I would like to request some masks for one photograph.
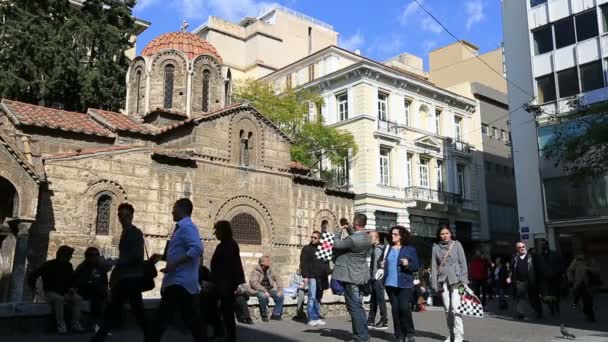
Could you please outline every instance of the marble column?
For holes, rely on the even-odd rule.
[[[23,300],[23,291],[25,283],[28,248],[29,230],[34,220],[25,220],[15,219],[11,224],[15,224],[17,228],[15,234],[16,239],[15,246],[15,255],[14,255],[12,271],[9,290],[9,302],[18,302]]]

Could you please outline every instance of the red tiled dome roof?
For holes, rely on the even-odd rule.
[[[164,49],[174,49],[179,50],[185,53],[187,57],[191,60],[200,55],[210,55],[217,59],[222,64],[222,59],[214,46],[199,36],[188,32],[170,32],[157,37],[148,43],[141,53],[142,56],[150,56]]]

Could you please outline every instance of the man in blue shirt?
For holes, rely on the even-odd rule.
[[[172,211],[173,219],[176,223],[175,229],[166,249],[166,266],[160,271],[165,273],[162,284],[161,293],[161,300],[158,310],[156,328],[153,341],[159,341],[172,318],[174,312],[179,310],[186,325],[192,333],[195,342],[207,341],[207,337],[202,328],[202,323],[198,299],[199,288],[198,283],[198,275],[201,255],[203,251],[203,247],[197,226],[190,220],[193,209],[192,202],[186,198],[176,201]]]

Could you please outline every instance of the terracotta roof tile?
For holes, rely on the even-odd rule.
[[[113,136],[112,132],[97,122],[87,114],[67,111],[44,107],[20,102],[3,99],[1,103],[4,105],[17,120],[19,124],[27,126],[35,126],[93,135],[111,137]]]
[[[157,113],[165,113],[173,115],[182,117],[187,118],[187,114],[184,112],[177,111],[175,110],[158,107],[148,111],[148,112],[143,115],[144,118],[152,114]]]
[[[126,115],[119,113],[97,109],[89,109],[88,113],[97,119],[110,126],[111,129],[116,130],[127,131],[144,134],[155,134],[158,130],[157,128],[151,125],[141,123],[134,120],[130,117]]]
[[[42,157],[45,160],[59,159],[72,157],[79,156],[89,155],[97,153],[111,152],[142,148],[146,146],[142,145],[132,145],[120,145],[104,146],[86,149],[83,149],[78,151],[57,153],[53,154],[47,154]]]
[[[210,55],[217,59],[221,65],[222,59],[214,46],[196,34],[185,32],[170,32],[156,37],[145,46],[141,53],[142,56],[151,56],[164,49],[175,49],[184,52],[188,58],[191,60],[200,55]]]

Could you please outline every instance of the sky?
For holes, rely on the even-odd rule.
[[[160,34],[179,30],[184,20],[189,22],[189,32],[201,25],[212,15],[236,22],[247,16],[257,16],[275,4],[280,4],[332,25],[339,34],[339,46],[352,50],[359,49],[363,55],[382,62],[403,52],[407,52],[424,58],[425,69],[428,69],[427,56],[430,51],[455,41],[443,28],[428,15],[412,0],[397,1],[391,0],[293,0],[262,1],[253,0],[138,0],[134,12],[135,16],[153,24],[137,38],[137,52],[139,53],[148,42]],[[417,0],[459,39],[467,40],[480,47],[481,53],[493,50],[499,47],[502,39],[501,4],[499,0]]]

